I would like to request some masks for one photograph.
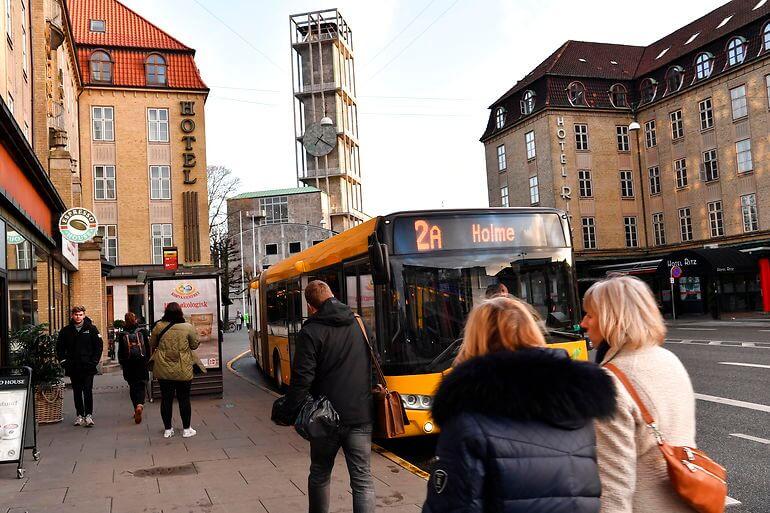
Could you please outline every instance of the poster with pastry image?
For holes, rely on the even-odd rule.
[[[4,381],[11,378],[0,378],[0,462],[13,461],[19,460],[20,455],[22,448],[22,429],[25,417],[25,410],[27,402],[27,392],[26,388],[12,389],[4,389],[3,384]]]

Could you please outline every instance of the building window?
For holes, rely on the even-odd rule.
[[[649,179],[650,195],[656,195],[661,193],[660,175],[659,166],[655,166],[648,169]]]
[[[265,255],[277,255],[278,253],[278,247],[277,243],[271,243],[269,244],[265,244]]]
[[[743,226],[744,232],[752,232],[758,230],[758,218],[755,194],[751,194],[747,195],[741,196],[741,203],[743,222]]]
[[[32,247],[29,241],[24,240],[16,245],[16,270],[24,270],[31,269],[31,252]]]
[[[7,106],[9,111],[13,116],[14,114],[15,107],[14,103],[14,99],[13,96],[9,93],[7,95]]]
[[[504,145],[497,146],[497,151],[498,171],[504,171],[507,167],[505,147]]]
[[[108,53],[100,50],[92,52],[90,59],[91,80],[95,82],[110,83],[112,82],[112,62]]]
[[[507,186],[502,186],[500,189],[501,201],[501,206],[504,207],[508,207],[509,205],[509,195],[508,186],[506,185]]]
[[[116,200],[116,181],[115,166],[107,166],[99,165],[94,167],[94,199],[99,200]]]
[[[719,176],[717,150],[713,149],[703,153],[703,160],[701,172],[701,180],[705,182],[709,182],[717,180]]]
[[[713,117],[712,102],[711,98],[707,98],[700,102],[699,101],[700,120],[701,126],[701,130],[705,130],[713,128],[714,124]]]
[[[589,150],[588,132],[588,128],[586,124],[578,124],[574,125],[576,145],[576,150]]]
[[[666,241],[665,237],[665,233],[664,218],[663,213],[654,213],[652,216],[653,228],[655,243],[656,247],[657,246],[665,245]]]
[[[683,83],[684,77],[684,69],[680,66],[673,66],[667,71],[666,76],[666,94],[670,94],[676,92],[680,90]]]
[[[582,223],[583,241],[584,249],[597,249],[596,238],[595,219],[592,217],[582,217]]]
[[[503,127],[505,123],[506,117],[506,110],[502,107],[498,107],[495,112],[495,125],[498,130]]]
[[[734,120],[747,116],[748,113],[747,108],[746,89],[745,84],[736,88],[730,90],[732,110],[732,116]]]
[[[653,78],[648,78],[643,80],[640,87],[640,99],[642,104],[651,103],[655,97],[656,92],[657,88],[657,83]]]
[[[630,151],[630,144],[628,130],[628,126],[624,125],[616,126],[617,147],[618,151],[625,152]]]
[[[28,73],[28,66],[27,59],[28,61],[27,38],[27,21],[26,6],[23,0],[21,3],[21,18],[22,22],[21,31],[22,57],[22,67],[23,73],[26,79]]]
[[[651,148],[657,145],[656,132],[656,125],[655,120],[651,120],[645,123],[645,142],[647,148]]]
[[[581,198],[589,198],[593,196],[592,191],[592,185],[591,170],[578,170],[579,186],[579,194]]]
[[[627,91],[625,87],[621,84],[614,84],[610,89],[610,101],[615,108],[624,108],[628,107],[627,96]]]
[[[530,200],[531,205],[539,204],[539,196],[538,177],[534,176],[529,178],[529,182]]]
[[[708,78],[711,74],[713,70],[713,66],[714,58],[712,54],[705,52],[698,55],[695,60],[696,80],[700,80]]]
[[[146,79],[146,85],[167,85],[167,67],[165,59],[161,56],[157,54],[152,54],[147,59],[145,63]]]
[[[153,264],[163,264],[163,248],[166,247],[173,246],[172,228],[172,224],[151,224],[152,242]]]
[[[684,129],[683,124],[682,113],[681,109],[670,113],[671,127],[672,135],[672,139],[676,140],[684,137]]]
[[[148,136],[150,142],[169,142],[169,124],[168,109],[154,108],[150,108],[148,111]]]
[[[5,22],[7,38],[11,41],[13,39],[12,28],[13,25],[12,20],[12,10],[11,0],[5,0],[6,24]]]
[[[751,140],[749,139],[737,141],[736,145],[737,165],[738,173],[745,173],[753,170],[753,166],[751,150]]]
[[[301,250],[301,242],[297,241],[292,241],[294,242],[289,242],[289,252],[290,254],[299,253]]]
[[[113,264],[117,265],[118,261],[118,246],[117,225],[99,225],[97,234],[103,237],[102,254],[106,260]]]
[[[770,50],[770,23],[766,24],[763,30],[763,47],[765,51],[766,51]]]
[[[114,141],[114,114],[113,107],[92,107],[92,136],[94,141]]]
[[[637,225],[637,221],[636,217],[624,217],[624,221],[625,239],[626,247],[632,248],[638,246]]]
[[[151,190],[151,199],[156,200],[171,200],[171,187],[170,166],[150,166]]]
[[[532,90],[527,90],[524,94],[520,103],[521,112],[524,116],[532,113],[534,109],[535,103],[536,95]]]
[[[634,198],[632,170],[620,170],[620,182],[621,198]]]
[[[711,237],[724,236],[724,231],[722,209],[722,201],[716,201],[708,203],[709,220],[710,226]]]
[[[692,227],[692,222],[690,208],[686,207],[678,210],[679,215],[680,231],[681,241],[686,242],[692,240],[693,236]]]
[[[745,55],[746,44],[744,39],[740,37],[735,37],[730,40],[727,47],[727,65],[732,66],[743,63]]]
[[[585,95],[586,90],[584,85],[580,82],[575,81],[570,83],[567,89],[567,94],[569,102],[573,106],[587,106]]]
[[[527,155],[527,160],[534,159],[536,156],[535,135],[533,130],[525,134],[525,140]]]
[[[674,161],[674,167],[676,179],[677,188],[682,188],[687,187],[688,183],[686,164],[686,159],[679,159]]]
[[[260,224],[275,224],[286,223],[289,221],[288,210],[288,196],[278,196],[274,197],[260,198],[260,208],[263,212],[265,217],[260,222]]]
[[[106,32],[106,24],[105,20],[97,20],[93,19],[89,21],[89,30],[92,32],[97,32],[102,33]]]
[[[313,240],[312,243],[313,246],[317,245],[323,242],[323,240]]]

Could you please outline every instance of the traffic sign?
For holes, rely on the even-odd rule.
[[[682,275],[682,271],[681,267],[677,266],[673,266],[671,269],[671,277],[672,279],[681,277]]]

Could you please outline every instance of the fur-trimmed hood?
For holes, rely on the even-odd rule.
[[[474,358],[460,365],[444,378],[435,396],[432,415],[438,425],[442,425],[452,418],[466,412],[509,418],[516,421],[540,421],[563,428],[574,429],[580,428],[592,419],[611,417],[616,407],[615,387],[610,376],[593,363],[572,360],[563,349],[523,349],[515,351],[502,351]]]

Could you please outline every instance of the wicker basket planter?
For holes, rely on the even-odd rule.
[[[59,382],[59,384],[44,387],[39,385],[35,387],[35,395],[36,419],[39,424],[44,424],[57,423],[63,420],[62,412],[64,384]]]

